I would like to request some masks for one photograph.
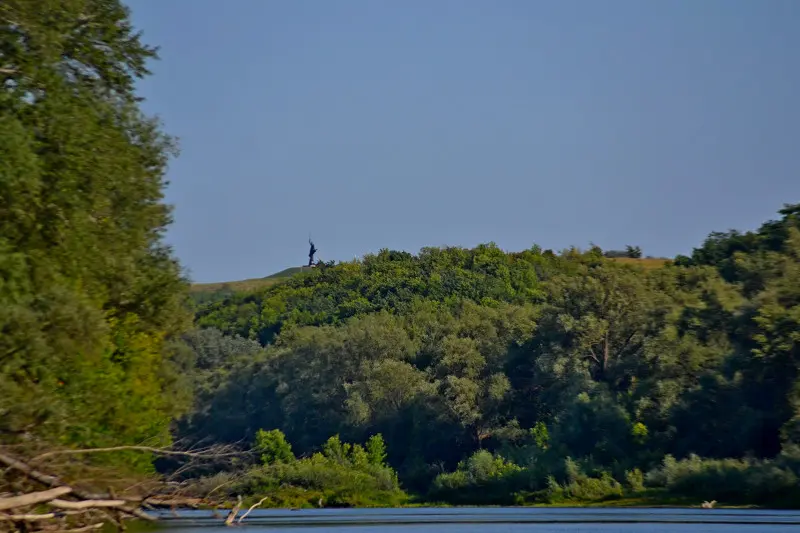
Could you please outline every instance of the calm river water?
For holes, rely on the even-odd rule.
[[[399,533],[513,533],[520,532],[543,533],[723,533],[771,533],[800,531],[800,511],[665,509],[591,509],[559,508],[411,508],[407,509],[285,510],[257,510],[250,514],[236,530],[257,533],[287,532],[296,533],[329,531],[333,533],[372,533],[376,532]],[[181,512],[179,517],[163,516],[168,533],[230,533],[231,529],[224,526],[221,519],[212,517],[208,512]]]

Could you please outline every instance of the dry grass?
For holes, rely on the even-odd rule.
[[[633,258],[622,257],[620,258],[612,258],[611,260],[622,263],[640,266],[647,270],[661,268],[665,266],[670,260],[663,258],[643,258],[639,259]]]
[[[191,292],[214,292],[221,291],[242,292],[247,292],[265,288],[281,281],[281,279],[271,278],[256,278],[244,280],[228,282],[191,284]]]
[[[223,291],[238,292],[248,292],[262,289],[283,281],[297,273],[308,270],[308,267],[293,267],[263,278],[255,278],[237,281],[209,283],[196,283],[191,286],[191,292],[198,293],[219,292]]]

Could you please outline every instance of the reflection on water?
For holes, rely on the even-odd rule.
[[[254,533],[271,532],[318,533],[322,531],[370,533],[377,532],[404,533],[452,532],[467,533],[493,533],[525,531],[539,533],[585,533],[589,532],[606,533],[719,533],[787,532],[800,530],[800,511],[661,509],[488,508],[415,508],[411,509],[283,510],[258,510],[250,514],[238,529]],[[197,531],[204,533],[230,533],[231,529],[224,526],[221,520],[204,511],[181,512],[179,517],[164,515],[164,523],[171,533],[187,533]]]

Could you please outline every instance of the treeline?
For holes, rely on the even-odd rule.
[[[357,443],[378,432],[387,440],[389,460],[407,489],[446,501],[488,503],[487,482],[498,491],[491,497],[495,503],[577,497],[587,483],[594,487],[589,493],[606,497],[647,486],[678,492],[702,485],[709,500],[731,484],[719,483],[724,476],[756,476],[760,489],[739,481],[738,497],[723,493],[715,499],[777,501],[797,486],[800,434],[800,383],[798,379],[800,314],[800,205],[790,205],[756,231],[716,233],[690,255],[653,270],[605,258],[602,250],[552,252],[537,248],[508,254],[491,244],[472,249],[428,247],[416,255],[386,250],[356,262],[324,266],[257,293],[239,294],[199,309],[195,328],[180,343],[187,374],[195,374],[198,385],[195,411],[179,422],[180,437],[226,442],[250,441],[261,428],[282,430],[300,455],[314,453],[332,434]],[[714,477],[704,485],[657,472],[677,469]]]
[[[665,495],[776,505],[799,501],[800,446],[800,205],[790,205],[756,231],[715,233],[690,255],[655,269],[638,268],[635,261],[615,261],[600,249],[506,253],[491,244],[472,249],[427,247],[418,254],[385,250],[356,262],[324,265],[264,289],[201,305],[192,323],[185,279],[162,237],[171,215],[163,201],[164,173],[176,146],[156,121],[142,114],[133,86],[156,54],[132,28],[127,10],[116,0],[35,1],[9,0],[0,4],[0,447],[26,458],[57,448],[93,448],[124,444],[241,443],[260,449],[262,463],[232,486],[247,492],[296,490],[273,504],[389,505],[404,501],[400,487],[434,501],[496,503],[603,499],[656,490]],[[101,480],[130,480],[130,471],[153,471],[150,456],[114,454],[64,460],[55,473]],[[0,492],[17,492],[22,479],[3,469]],[[641,256],[641,250],[630,246],[625,256]]]
[[[165,168],[176,147],[173,139],[163,133],[158,122],[142,114],[133,88],[137,79],[147,74],[146,63],[157,55],[131,27],[127,9],[117,0],[54,2],[11,0],[0,3],[0,445],[23,455],[55,447],[95,447],[143,443],[158,447],[170,443],[170,421],[191,403],[165,349],[165,340],[192,325],[185,301],[187,284],[161,235],[170,221],[170,208],[162,202]],[[151,469],[149,458],[138,455],[117,462],[125,468]],[[5,491],[11,473],[3,471],[0,493]]]

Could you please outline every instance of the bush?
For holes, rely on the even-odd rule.
[[[620,498],[623,494],[622,485],[607,472],[601,471],[598,476],[589,476],[585,474],[579,464],[568,457],[564,462],[563,474],[566,480],[560,484],[554,475],[548,475],[546,482],[546,488],[530,495],[526,500],[541,503],[562,503],[572,501],[588,502],[593,501],[602,501]]]
[[[620,498],[623,494],[622,485],[607,472],[603,472],[599,478],[584,476],[569,484],[565,487],[564,494],[571,499],[583,501],[599,501]]]
[[[626,471],[625,476],[626,482],[629,488],[634,492],[641,492],[645,489],[644,480],[644,475],[641,470],[637,468],[630,471]]]
[[[337,435],[329,439],[322,448],[322,452],[303,459],[288,458],[287,453],[277,454],[282,460],[265,461],[265,465],[249,472],[236,487],[239,493],[255,496],[271,495],[263,506],[284,507],[302,507],[322,505],[332,507],[355,507],[395,506],[407,501],[407,495],[400,489],[396,472],[383,463],[385,456],[385,446],[379,436],[371,437],[366,449],[358,444],[343,443]],[[259,432],[267,450],[288,450],[286,446],[276,444],[285,443],[280,432]]]
[[[523,468],[485,450],[479,450],[471,455],[466,461],[462,461],[454,472],[439,474],[434,480],[429,493],[429,499],[462,504],[508,504],[516,502],[514,493],[524,484]]]
[[[565,469],[567,476],[567,482],[563,489],[564,496],[568,498],[584,501],[593,501],[622,497],[622,485],[617,481],[607,472],[601,472],[600,477],[590,477],[584,474],[579,465],[570,458],[565,459]]]
[[[366,448],[367,458],[370,464],[382,466],[386,464],[385,462],[387,457],[386,446],[382,436],[380,433],[370,437],[366,444]]]
[[[255,445],[255,451],[260,454],[261,460],[264,465],[279,463],[289,463],[294,461],[295,457],[292,451],[291,445],[287,442],[284,434],[279,430],[275,429],[266,431],[260,428],[256,434]]]
[[[647,486],[665,488],[670,494],[693,497],[702,500],[714,500],[734,504],[768,504],[774,506],[789,506],[796,507],[800,501],[800,492],[797,473],[792,469],[794,452],[787,451],[774,460],[705,459],[692,455],[685,459],[678,461],[670,456],[666,456],[661,466],[646,475]]]

